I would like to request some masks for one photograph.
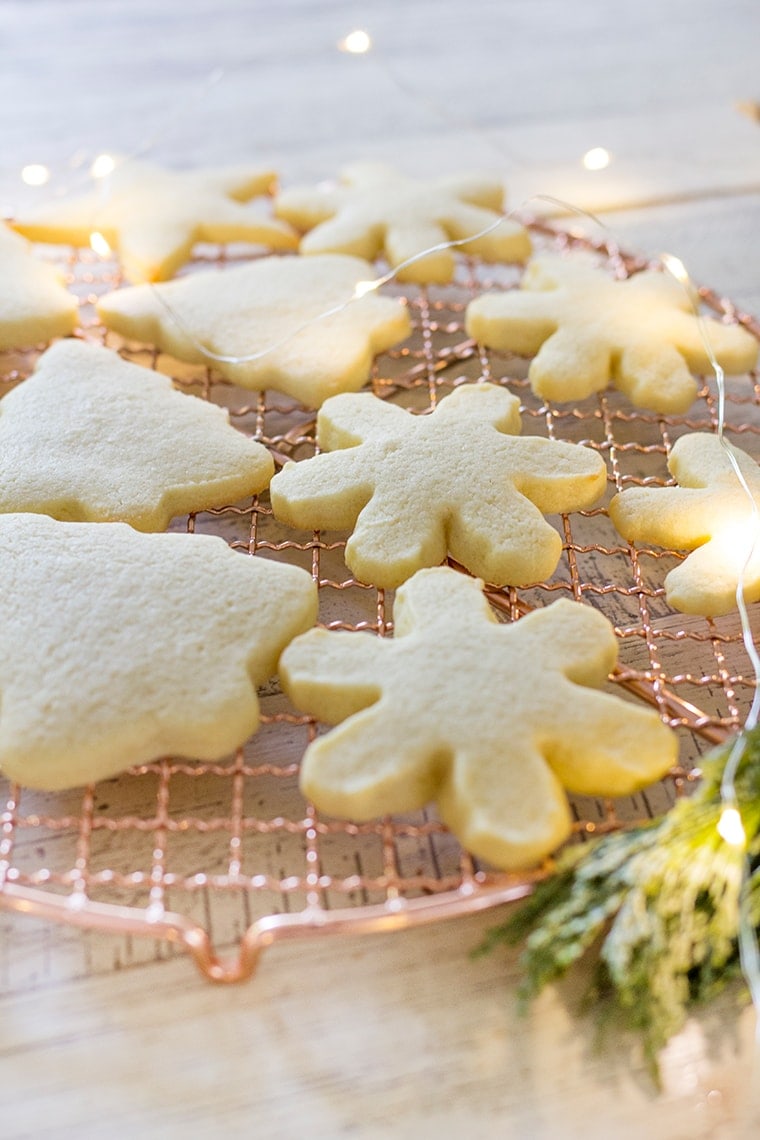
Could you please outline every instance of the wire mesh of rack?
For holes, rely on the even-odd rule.
[[[261,950],[278,939],[390,929],[466,913],[525,896],[545,867],[525,876],[500,872],[467,855],[431,809],[360,824],[324,817],[303,799],[298,788],[299,758],[320,727],[295,711],[274,681],[261,690],[262,728],[235,754],[215,764],[164,756],[85,790],[49,794],[0,782],[0,907],[71,925],[152,940],[151,944],[188,950],[207,977],[233,981],[252,974]],[[754,687],[737,614],[713,620],[677,614],[664,601],[663,577],[683,556],[683,552],[628,546],[616,533],[605,512],[611,494],[630,485],[669,485],[666,458],[676,439],[687,431],[717,429],[717,396],[712,378],[703,378],[697,400],[687,414],[664,416],[635,409],[611,389],[573,405],[548,405],[530,392],[526,359],[483,349],[467,337],[463,327],[466,302],[486,289],[511,289],[519,283],[520,267],[486,265],[462,256],[454,282],[447,286],[387,286],[386,292],[403,297],[413,318],[414,334],[403,346],[376,358],[370,389],[415,414],[424,414],[457,385],[487,379],[520,396],[525,433],[586,444],[607,462],[609,493],[604,505],[554,519],[564,542],[561,564],[550,580],[525,589],[487,588],[500,620],[510,621],[561,596],[592,605],[614,623],[621,661],[609,685],[653,704],[681,738],[680,767],[654,787],[619,802],[574,796],[575,840],[663,812],[692,779],[700,751],[741,724]],[[243,392],[206,367],[184,364],[150,347],[128,343],[99,326],[92,310],[96,297],[122,284],[117,265],[74,250],[65,263],[70,286],[81,297],[81,336],[118,350],[124,358],[168,374],[181,389],[229,408],[233,424],[270,448],[278,464],[315,454],[315,413],[274,392]],[[355,581],[342,560],[347,534],[297,532],[276,522],[264,494],[251,501],[175,520],[172,529],[219,534],[249,557],[283,559],[307,568],[319,585],[320,621],[327,626],[392,636],[392,594]],[[760,459],[758,376],[753,374],[728,380],[726,436]],[[583,249],[620,278],[637,271],[646,263],[579,234],[533,223],[538,248]],[[0,355],[0,392],[24,381],[41,349]],[[247,260],[257,251],[236,247],[201,247],[189,271]],[[706,308],[760,336],[757,322],[705,288],[699,293]]]

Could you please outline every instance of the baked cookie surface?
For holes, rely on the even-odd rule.
[[[503,206],[503,186],[497,179],[475,174],[417,182],[380,163],[359,162],[343,170],[340,184],[333,187],[292,188],[276,196],[275,213],[302,230],[309,230],[299,246],[304,255],[330,252],[350,254],[371,260],[383,253],[394,268],[426,250],[452,240],[460,241],[494,226],[490,231],[468,242],[462,249],[487,261],[525,261],[531,250],[530,237],[522,225],[506,217],[496,226]],[[400,269],[398,280],[422,283],[446,283],[452,279],[456,262],[452,250],[436,250]]]
[[[599,691],[617,659],[616,638],[608,621],[588,606],[562,600],[511,625],[497,623],[478,581],[443,567],[419,572],[398,591],[394,611],[394,639],[377,638],[361,633],[314,630],[295,640],[281,657],[280,676],[295,705],[331,724],[344,723],[310,743],[302,762],[301,787],[320,811],[357,821],[417,809],[435,800],[442,819],[470,852],[506,869],[524,868],[539,862],[569,836],[572,821],[563,788],[583,795],[625,795],[661,777],[676,762],[676,738],[654,712]]]
[[[0,350],[31,347],[59,336],[66,336],[75,329],[78,321],[78,303],[76,297],[66,290],[62,281],[62,275],[56,268],[33,257],[25,240],[0,221]]]
[[[286,224],[264,215],[249,199],[269,193],[275,178],[273,171],[247,166],[186,170],[171,170],[133,159],[118,161],[114,170],[92,192],[50,203],[14,220],[16,230],[35,241],[88,246],[92,233],[97,231],[117,253],[125,275],[132,282],[165,280],[190,258],[194,243],[203,241],[224,243],[235,241],[259,243],[273,249],[295,249],[298,237]]]
[[[615,496],[609,506],[609,515],[621,535],[630,542],[651,542],[671,549],[692,551],[683,562],[667,574],[664,583],[668,604],[683,612],[715,617],[736,609],[736,591],[742,574],[746,601],[760,600],[760,543],[752,550],[760,503],[760,467],[747,453],[727,442],[724,448],[718,437],[709,433],[692,433],[678,438],[668,458],[668,469],[680,485],[676,487],[645,487],[628,489]],[[745,493],[725,448],[730,449],[751,495]]]
[[[384,588],[396,587],[421,567],[438,565],[449,554],[473,573],[494,584],[528,585],[551,576],[563,550],[560,535],[542,515],[587,507],[600,497],[607,481],[603,458],[589,448],[537,437],[520,437],[519,400],[502,387],[485,384],[463,385],[441,401],[431,415],[416,416],[369,393],[335,396],[321,408],[317,423],[317,441],[323,453],[297,463],[288,463],[273,479],[270,490],[275,517],[297,528],[355,529],[345,551],[347,565],[358,579]]]
[[[411,326],[406,308],[397,301],[372,292],[355,298],[356,286],[374,278],[373,266],[357,258],[326,255],[318,258],[270,257],[233,269],[200,272],[177,281],[156,286],[138,286],[107,294],[96,307],[103,324],[126,337],[153,344],[183,360],[211,365],[233,383],[255,390],[274,388],[314,408],[336,392],[357,390],[368,380],[374,355],[407,338]]]
[[[69,521],[123,521],[140,530],[164,530],[173,516],[234,503],[267,487],[275,466],[267,449],[231,427],[226,410],[174,389],[168,377],[125,361],[108,349],[71,338],[60,341],[40,357],[33,375],[0,400],[0,512],[38,512]]]
[[[583,259],[546,254],[535,258],[527,267],[519,290],[484,294],[467,305],[466,332],[485,346],[528,356],[534,355],[528,374],[534,392],[541,398],[559,402],[583,399],[611,384],[626,394],[634,405],[664,413],[686,412],[697,396],[698,386],[692,373],[711,370],[711,362],[687,290],[669,274],[646,270],[620,281]],[[743,328],[705,317],[702,323],[718,361],[727,373],[742,373],[754,367],[758,351],[757,341]]]
[[[38,514],[0,515],[0,622],[3,632],[3,652],[0,656],[0,769],[9,778],[28,786],[55,790],[95,781],[170,753],[205,760],[218,759],[241,744],[259,724],[256,688],[275,672],[281,650],[294,636],[312,626],[316,616],[316,587],[305,570],[233,552],[222,539],[208,535],[140,534],[122,523],[62,523]]]

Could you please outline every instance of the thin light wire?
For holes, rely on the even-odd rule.
[[[186,116],[193,106],[226,76],[227,72],[226,68],[220,66],[212,69],[199,81],[186,100],[171,107],[154,131],[119,161],[119,165],[140,157],[154,148],[155,144],[163,138],[175,124]]]
[[[262,349],[246,354],[235,355],[216,352],[205,345],[190,331],[176,310],[166,298],[160,287],[152,283],[148,283],[154,295],[186,340],[207,359],[214,362],[235,365],[251,363],[259,360],[287,344],[306,329],[342,312],[368,294],[395,280],[402,271],[432,254],[463,247],[490,234],[505,222],[514,220],[533,201],[543,201],[558,205],[589,220],[606,232],[608,228],[601,220],[588,211],[555,197],[542,194],[534,194],[478,231],[466,237],[439,242],[407,258],[378,278],[357,283],[353,293],[343,301],[295,326],[291,331]],[[618,246],[611,246],[613,255]]]
[[[158,286],[148,282],[151,291],[187,341],[206,358],[215,362],[236,365],[254,362],[286,345],[306,329],[346,310],[354,301],[359,299],[365,293],[354,293],[346,300],[304,321],[280,338],[258,351],[242,355],[235,355],[218,353],[205,346],[190,330],[174,308],[166,299]]]
[[[432,254],[464,246],[491,233],[506,221],[512,219],[524,204],[499,217],[479,231],[465,238],[439,242],[407,258],[382,276],[371,281],[358,282],[353,293],[343,301],[304,321],[282,337],[263,348],[252,353],[237,355],[218,353],[203,345],[186,326],[179,315],[163,294],[159,286],[149,282],[149,287],[164,309],[193,347],[208,359],[216,362],[236,365],[255,362],[288,343],[306,329],[344,311],[356,302],[394,280],[403,270]]]
[[[427,89],[422,91],[407,83],[405,77],[400,77],[396,71],[380,53],[373,51],[368,57],[374,67],[383,74],[398,91],[416,106],[421,104],[447,127],[453,127],[481,140],[485,146],[510,163],[526,163],[530,160],[525,154],[517,151],[514,146],[508,147],[493,137],[489,129],[478,124],[460,113],[454,114],[449,106],[443,107],[432,97]]]
[[[760,510],[731,446],[725,438],[726,395],[725,374],[716,357],[710,341],[705,322],[691,291],[687,289],[691,300],[692,308],[697,319],[697,326],[716,380],[718,395],[718,413],[717,436],[738,481],[748,501],[752,526],[751,536],[752,540],[740,569],[736,591],[736,603],[740,615],[743,643],[754,672],[754,692],[752,704],[742,729],[747,731],[757,726],[760,715],[760,656],[755,645],[746,604],[745,591],[746,575],[757,550],[760,539]],[[739,760],[734,761],[730,758],[726,766],[727,773],[721,786],[726,794],[735,796],[734,779]],[[737,751],[739,737],[733,751]]]

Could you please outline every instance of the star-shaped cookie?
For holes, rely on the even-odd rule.
[[[520,438],[519,400],[503,388],[486,383],[461,386],[441,401],[431,415],[415,416],[368,393],[336,396],[323,406],[317,420],[317,438],[322,454],[297,463],[288,463],[273,479],[270,490],[275,517],[297,528],[355,529],[345,551],[346,563],[358,579],[385,588],[394,588],[421,567],[438,565],[449,554],[473,573],[495,584],[525,585],[545,579],[555,571],[563,547],[559,534],[542,515],[588,507],[602,494],[606,481],[605,463],[596,452],[577,445],[534,437]]]
[[[308,232],[299,245],[303,254],[334,252],[351,254],[372,260],[383,253],[394,268],[433,246],[453,240],[462,241],[495,225],[491,231],[475,238],[461,249],[489,261],[524,262],[531,250],[529,235],[521,224],[506,218],[496,227],[503,204],[503,184],[482,174],[415,181],[379,163],[354,163],[342,172],[341,183],[333,187],[295,188],[281,192],[275,200],[275,214]],[[452,279],[456,262],[451,250],[436,250],[398,271],[398,280],[422,283],[446,283]]]
[[[259,725],[257,688],[275,672],[280,652],[293,637],[312,626],[316,616],[316,589],[308,573],[298,568],[233,552],[221,538],[205,535],[141,534],[122,523],[62,523],[38,514],[0,515],[0,625],[4,647],[0,659],[0,768],[7,777],[28,786],[54,790],[91,782],[168,754],[215,761],[242,743]]]
[[[164,530],[175,515],[222,506],[265,489],[275,468],[268,450],[232,427],[226,410],[174,390],[168,377],[123,361],[117,354],[99,346],[72,339],[61,340],[40,357],[33,375],[0,400],[0,512],[39,512],[67,521],[126,521],[138,530]]]
[[[411,330],[407,309],[398,301],[369,292],[358,296],[357,285],[365,285],[375,276],[371,265],[359,259],[334,255],[316,258],[270,257],[229,270],[200,272],[171,283],[157,286],[138,286],[106,295],[96,306],[103,324],[128,338],[155,345],[181,359],[213,366],[233,383],[255,390],[272,388],[287,394],[313,408],[333,393],[357,390],[368,380],[374,356],[405,339]]]
[[[54,267],[35,258],[31,253],[25,240],[0,222],[0,350],[31,347],[57,336],[66,336],[75,329],[78,319],[78,305],[76,297],[67,291],[62,282],[62,276]]]
[[[124,273],[133,282],[166,280],[189,259],[195,242],[254,242],[272,249],[295,249],[298,238],[288,225],[266,215],[248,200],[271,191],[275,176],[272,171],[248,166],[187,170],[170,170],[129,158],[118,162],[114,170],[88,194],[54,201],[14,220],[16,230],[35,241],[87,246],[94,231],[100,233],[117,253]]]
[[[760,467],[749,455],[726,441],[751,493],[755,508],[742,485],[719,437],[706,433],[692,433],[678,438],[670,454],[667,465],[679,486],[631,488],[613,497],[608,513],[617,529],[629,542],[651,542],[671,549],[692,551],[681,564],[667,574],[664,581],[668,604],[683,612],[717,617],[736,608],[736,589],[758,528],[755,513],[760,507]],[[744,591],[747,602],[760,599],[760,540],[744,573]]]
[[[648,270],[621,281],[584,260],[545,255],[533,259],[524,273],[521,290],[481,295],[469,304],[466,317],[467,333],[489,348],[534,356],[528,375],[533,389],[541,398],[555,401],[580,400],[612,384],[626,394],[634,405],[664,413],[686,412],[699,391],[691,370],[702,373],[711,367],[699,323],[685,288],[669,274]],[[705,318],[703,325],[717,359],[727,373],[741,373],[756,365],[758,344],[745,329]]]
[[[442,818],[469,851],[502,868],[523,868],[538,862],[570,835],[571,819],[563,788],[583,795],[626,795],[663,775],[676,760],[675,737],[654,712],[599,691],[616,661],[616,640],[610,623],[591,607],[563,600],[509,625],[497,623],[481,590],[482,583],[444,567],[419,572],[398,591],[394,608],[395,638],[383,639],[360,633],[314,630],[293,641],[280,660],[280,677],[296,706],[331,724],[344,722],[309,745],[302,763],[301,788],[322,812],[359,821],[388,813],[408,812],[436,800]]]

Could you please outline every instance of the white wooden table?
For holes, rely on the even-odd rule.
[[[170,165],[251,159],[275,164],[285,183],[330,177],[341,164],[357,157],[385,158],[413,174],[445,173],[470,164],[504,173],[513,205],[540,193],[598,212],[618,242],[643,253],[673,252],[694,277],[751,310],[760,307],[760,125],[738,104],[760,99],[756,52],[760,12],[753,1],[604,3],[600,0],[492,0],[385,0],[375,5],[216,0],[6,1],[0,8],[0,207],[9,212],[82,176],[75,160],[139,150]],[[199,978],[186,958],[0,913],[0,1133],[4,1138],[290,1136],[574,1138],[677,1140],[757,1135],[760,1116],[749,1104],[754,1019],[724,1001],[708,1016],[691,1022],[663,1057],[664,1090],[655,1092],[634,1045],[613,1037],[595,1051],[593,1025],[576,1015],[570,986],[547,993],[521,1018],[515,1003],[516,955],[499,954],[473,962],[467,957],[494,919],[491,913],[399,934],[297,944],[270,949],[253,981],[239,987],[213,987]],[[375,50],[358,58],[338,51],[335,43],[358,25],[371,32]],[[20,168],[35,161],[51,167],[51,186],[33,190],[19,181]],[[613,155],[608,169],[589,173],[580,158],[597,145]]]

